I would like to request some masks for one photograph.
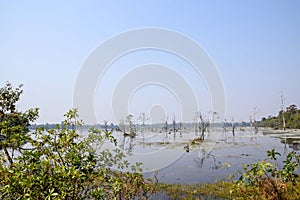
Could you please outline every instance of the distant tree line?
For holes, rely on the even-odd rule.
[[[260,123],[259,121],[259,126],[264,127],[270,127],[276,129],[288,128],[293,129],[300,129],[300,109],[298,109],[296,105],[292,104],[285,109],[280,111],[279,112],[277,116],[270,116],[267,118],[263,117],[261,121]]]

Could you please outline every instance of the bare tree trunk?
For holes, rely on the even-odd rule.
[[[204,140],[204,135],[205,131],[203,127],[200,129],[202,129],[201,132],[201,139]]]
[[[10,164],[10,166],[13,165],[13,161],[10,155],[9,154],[9,153],[6,147],[4,147],[5,154]]]
[[[235,123],[233,117],[232,119],[232,133],[234,137],[235,135]]]
[[[180,136],[182,136],[183,127],[183,123],[181,121],[179,124],[179,128]]]
[[[225,133],[228,131],[226,129],[227,125],[227,121],[225,116],[223,128]]]
[[[166,137],[167,139],[168,137],[168,121],[166,119],[164,129],[165,129]]]
[[[282,114],[283,126],[283,130],[286,130],[286,126],[284,112],[285,108],[284,110],[284,98],[282,93],[281,98],[281,100]]]
[[[255,135],[258,131],[258,127],[257,124],[256,117],[259,112],[256,107],[254,107],[253,116],[253,121],[254,129]]]
[[[201,131],[201,139],[204,140],[204,136],[205,132],[210,124],[209,121],[205,121],[201,113],[199,113],[199,120],[200,118],[199,127],[199,131]]]
[[[108,121],[104,120],[103,122],[104,124],[104,128],[105,132],[108,132]]]
[[[173,134],[174,134],[173,136],[175,139],[176,135],[176,124],[175,117],[174,115],[173,122]]]

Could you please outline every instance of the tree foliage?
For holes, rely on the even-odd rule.
[[[2,157],[2,162],[8,162],[11,166],[14,162],[15,156],[15,151],[20,153],[23,151],[23,147],[31,140],[29,133],[29,128],[30,123],[36,120],[38,116],[38,109],[36,108],[28,110],[24,112],[17,111],[16,107],[16,103],[19,101],[20,97],[23,92],[21,85],[14,89],[10,83],[7,83],[4,87],[0,88],[0,149]]]
[[[296,105],[293,104],[286,108],[284,111],[280,111],[276,117],[269,116],[268,118],[263,118],[259,124],[261,126],[269,127],[277,129],[283,128],[283,119],[285,119],[286,124],[286,128],[299,129],[300,129],[300,109],[298,109]]]
[[[297,183],[297,178],[300,176],[296,173],[300,165],[300,154],[294,151],[290,152],[286,157],[286,158],[283,162],[283,166],[284,167],[280,168],[277,162],[277,157],[282,155],[273,149],[267,152],[267,158],[261,161],[256,162],[249,165],[244,165],[244,172],[237,183],[236,188],[238,190],[243,189],[243,190],[247,187],[256,187],[261,195],[261,199],[290,199],[286,196],[288,195],[287,187],[289,183],[296,185]]]
[[[124,159],[124,154],[117,148],[104,149],[99,148],[105,140],[116,146],[116,141],[111,132],[107,132],[96,129],[91,129],[88,134],[80,135],[78,128],[82,124],[78,117],[76,109],[72,109],[65,114],[65,119],[62,125],[58,125],[55,129],[51,129],[47,130],[42,127],[30,133],[28,127],[30,122],[37,118],[37,109],[27,111],[23,113],[16,111],[16,103],[22,93],[20,87],[13,89],[9,83],[1,90],[1,112],[4,116],[1,121],[1,148],[4,153],[5,157],[1,159],[0,166],[0,199],[132,199],[136,198],[143,199],[147,199],[154,189],[151,180],[146,179],[139,173],[140,167],[140,163],[132,166]],[[121,172],[116,169],[131,167],[132,172]],[[12,155],[13,150],[18,150],[18,156],[14,157]]]

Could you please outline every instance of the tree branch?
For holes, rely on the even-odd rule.
[[[9,154],[9,153],[6,147],[4,147],[5,154],[10,164],[10,166],[13,165],[13,161]]]

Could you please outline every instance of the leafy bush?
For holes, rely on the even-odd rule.
[[[280,168],[277,162],[277,157],[282,155],[273,149],[271,151],[267,151],[267,159],[248,165],[244,165],[244,173],[240,178],[237,185],[237,189],[245,189],[245,187],[249,186],[255,189],[257,189],[261,196],[265,198],[278,199],[286,199],[287,189],[287,184],[291,183],[295,185],[298,175],[295,171],[300,167],[300,159],[299,154],[293,151],[288,154],[285,161],[283,161],[284,167]]]
[[[122,172],[112,169],[113,165],[117,169],[126,168],[130,167],[128,162],[124,158],[124,154],[116,148],[110,149],[96,149],[97,145],[101,145],[104,141],[109,141],[112,145],[116,145],[116,141],[110,132],[104,132],[100,130],[94,129],[89,130],[88,136],[81,137],[77,128],[81,126],[81,122],[78,119],[77,110],[73,109],[66,113],[63,125],[59,125],[54,129],[47,130],[43,127],[38,129],[33,133],[29,133],[28,127],[30,121],[37,118],[37,110],[33,112],[20,113],[15,111],[15,104],[19,98],[21,90],[13,90],[10,84],[1,89],[0,111],[5,114],[0,123],[0,127],[2,138],[0,142],[1,146],[1,153],[4,155],[0,161],[0,199],[132,199],[136,198],[141,199],[147,199],[155,189],[152,180],[144,178],[139,171],[141,167],[139,163],[131,167],[132,172]],[[6,105],[13,108],[13,112],[7,113]],[[18,156],[14,156],[14,151],[18,151]]]
[[[29,127],[30,123],[36,120],[38,116],[38,109],[36,108],[28,110],[24,112],[18,112],[16,109],[16,102],[18,102],[23,91],[21,85],[14,89],[10,83],[7,83],[4,87],[0,88],[0,153],[2,162],[9,162],[10,165],[12,165],[14,161],[15,151],[19,152],[23,150],[22,148],[30,139],[29,131]]]

